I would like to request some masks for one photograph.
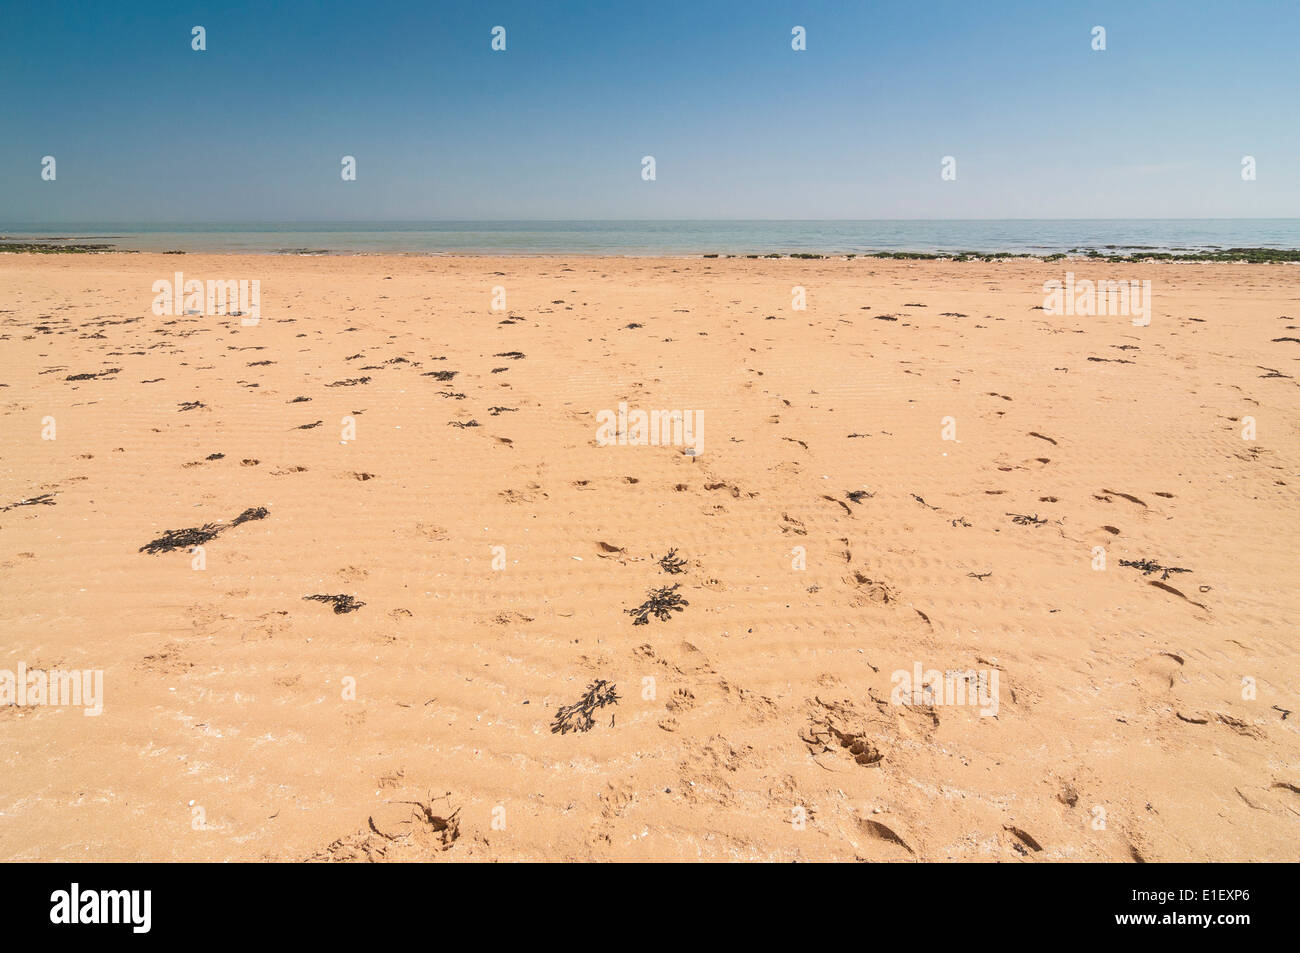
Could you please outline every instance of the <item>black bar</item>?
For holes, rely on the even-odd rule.
[[[1224,864],[1106,865],[916,865],[716,865],[614,865],[598,870],[575,864],[564,870],[535,870],[526,865],[441,864],[239,865],[92,864],[0,865],[0,915],[6,942],[28,937],[44,939],[113,937],[130,942],[157,940],[335,940],[351,936],[374,945],[412,930],[438,944],[466,929],[482,929],[481,942],[496,943],[514,927],[540,941],[549,925],[564,923],[587,932],[602,923],[622,935],[658,935],[671,943],[672,931],[706,917],[709,931],[731,936],[784,924],[794,929],[837,929],[827,918],[855,925],[872,945],[889,938],[958,943],[1072,943],[1086,938],[1132,936],[1178,944],[1197,938],[1233,944],[1261,928],[1276,936],[1295,916],[1284,912],[1292,871],[1277,865]],[[143,892],[138,907],[123,906],[119,924],[52,923],[61,890],[70,897],[73,882],[88,915],[104,891],[149,891],[148,932],[143,932]]]

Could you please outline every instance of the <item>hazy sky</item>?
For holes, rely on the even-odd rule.
[[[87,221],[315,221],[420,219],[757,218],[1300,217],[1300,1],[1070,2],[887,2],[723,3],[710,0],[609,0],[605,2],[418,2],[218,3],[49,1],[6,4],[0,40],[0,224]],[[348,153],[357,159],[357,181],[342,181],[340,159]],[[1257,158],[1257,181],[1241,181],[1244,155]],[[506,27],[506,52],[491,51],[491,29]],[[206,52],[190,49],[194,25],[206,27]],[[657,181],[640,178],[643,155],[656,158]],[[939,177],[945,155],[956,157],[956,181]],[[807,30],[807,50],[791,50],[791,29]],[[45,155],[57,160],[57,180],[40,179]],[[1105,52],[1090,49],[1095,25],[1107,30]]]

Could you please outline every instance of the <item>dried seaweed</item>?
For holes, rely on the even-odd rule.
[[[249,508],[244,511],[231,522],[232,527],[237,526],[245,522],[264,519],[269,515],[269,510],[264,507],[258,507],[256,508]]]
[[[551,728],[552,733],[566,734],[570,731],[588,732],[595,724],[593,713],[606,705],[617,704],[619,700],[616,690],[616,686],[602,679],[596,679],[589,685],[583,697],[577,703],[558,707]]]
[[[658,560],[659,565],[663,571],[669,574],[680,574],[685,571],[686,563],[684,559],[677,557],[675,548],[671,548],[666,555]]]
[[[304,596],[304,600],[316,601],[333,605],[333,611],[337,614],[343,614],[357,610],[367,603],[355,601],[353,596],[345,594],[315,594]]]
[[[218,524],[209,523],[199,527],[168,531],[158,538],[141,547],[138,551],[155,555],[182,549],[187,550],[193,547],[202,545],[217,537],[224,529],[232,528],[248,521],[264,519],[269,515],[269,511],[265,506],[247,509],[231,521],[229,527],[223,527]]]
[[[1047,523],[1046,518],[1040,518],[1035,514],[1031,516],[1022,514],[1007,513],[1006,515],[1011,516],[1013,522],[1019,525],[1043,525]]]
[[[652,613],[659,621],[670,621],[673,611],[680,612],[690,603],[676,593],[680,584],[648,590],[648,598],[639,606],[625,611],[634,617],[634,625],[648,624],[649,617]]]
[[[0,512],[6,512],[17,507],[37,505],[55,505],[54,497],[54,493],[46,493],[27,499],[19,500],[0,509]]]
[[[168,531],[158,538],[141,547],[138,551],[156,555],[181,549],[188,550],[196,546],[202,545],[217,537],[221,529],[215,524],[208,523],[201,527]]]
[[[1153,560],[1144,558],[1139,560],[1120,560],[1120,566],[1138,569],[1142,571],[1143,575],[1148,575],[1155,572],[1162,572],[1161,580],[1167,579],[1171,573],[1185,573],[1193,571],[1187,568],[1162,566]]]
[[[80,381],[97,379],[115,374],[120,373],[121,368],[111,368],[100,372],[92,373],[82,373],[66,376],[65,381]]]

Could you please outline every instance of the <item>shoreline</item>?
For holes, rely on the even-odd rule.
[[[1217,251],[1136,253],[1127,255],[1075,250],[1046,254],[1003,252],[965,251],[948,254],[914,251],[881,251],[857,253],[828,252],[752,253],[635,253],[604,251],[415,251],[247,250],[146,250],[118,248],[103,244],[80,244],[58,245],[50,242],[0,241],[0,254],[57,255],[87,254],[230,256],[284,258],[385,258],[474,259],[503,258],[528,260],[563,257],[589,259],[668,260],[786,260],[828,261],[879,260],[955,262],[978,261],[988,263],[1003,261],[1141,263],[1300,264],[1300,249],[1279,249],[1256,247],[1229,248]]]

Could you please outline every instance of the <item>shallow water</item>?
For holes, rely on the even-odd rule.
[[[20,223],[0,225],[0,235],[11,238],[105,243],[122,250],[155,251],[283,253],[566,254],[663,255],[804,253],[866,253],[880,251],[951,252],[967,251],[1048,254],[1075,250],[1113,252],[1144,250],[1181,252],[1233,247],[1300,248],[1300,219],[1131,220],[675,221],[273,223],[175,224],[78,223],[54,225]]]

